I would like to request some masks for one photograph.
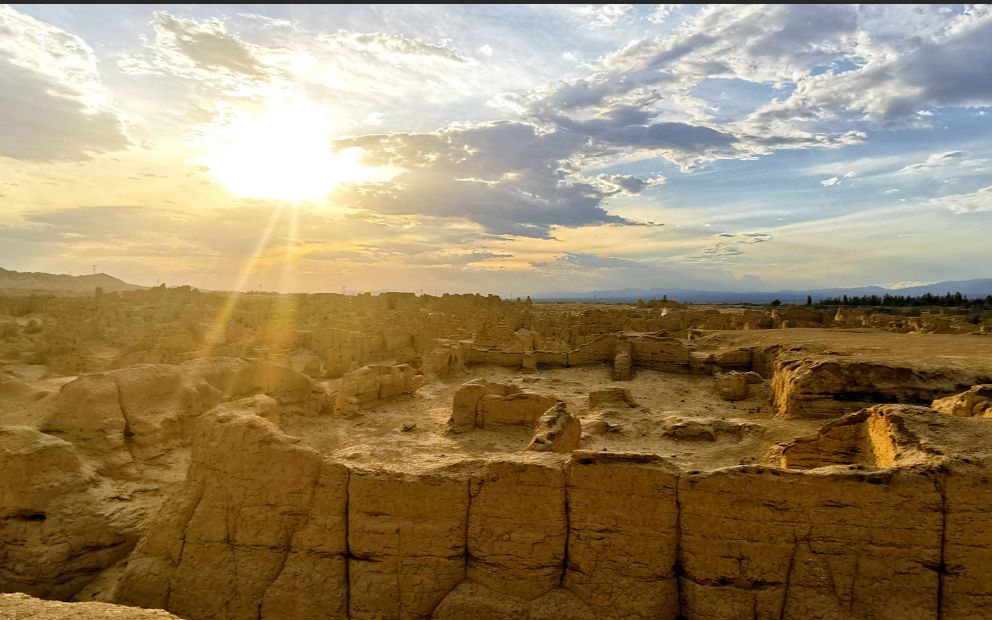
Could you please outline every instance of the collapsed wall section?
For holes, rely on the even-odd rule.
[[[775,364],[772,386],[772,399],[777,415],[786,418],[829,418],[857,411],[874,404],[891,403],[930,405],[932,401],[961,391],[981,382],[985,377],[967,371],[936,368],[921,369],[880,362],[865,361],[837,356],[803,354],[799,356],[781,355]]]

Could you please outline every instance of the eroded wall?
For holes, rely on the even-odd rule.
[[[186,487],[175,500],[167,503],[131,557],[116,594],[119,602],[166,609],[190,619],[445,618],[513,617],[666,618],[978,618],[992,592],[992,555],[984,543],[992,531],[988,494],[975,493],[991,484],[988,463],[879,469],[843,464],[808,472],[746,465],[709,472],[685,472],[658,456],[577,451],[568,456],[528,453],[508,454],[431,471],[369,471],[331,462],[254,414],[225,412],[204,418]]]

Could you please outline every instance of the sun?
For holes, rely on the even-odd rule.
[[[361,149],[347,149],[337,152],[331,150],[331,132],[324,110],[315,105],[299,101],[289,101],[269,105],[260,112],[228,112],[209,126],[198,146],[203,154],[196,160],[207,167],[211,175],[230,191],[242,197],[291,201],[309,201],[318,199],[329,193],[341,183],[362,181],[369,178],[371,171],[360,164]]]

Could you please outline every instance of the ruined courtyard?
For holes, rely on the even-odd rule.
[[[112,617],[102,603],[158,609],[188,620],[675,618],[965,619],[985,617],[992,594],[992,335],[957,316],[927,312],[913,317],[814,306],[708,307],[665,302],[613,305],[542,303],[476,295],[229,295],[164,287],[76,296],[0,297],[0,591],[73,602],[80,618]],[[0,595],[0,614],[27,616],[49,604],[19,595]]]

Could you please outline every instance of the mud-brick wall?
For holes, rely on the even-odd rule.
[[[873,470],[837,467],[808,472],[752,466],[688,474],[654,456],[577,452],[568,457],[526,453],[429,472],[366,471],[333,463],[254,415],[227,413],[202,421],[185,490],[165,507],[131,557],[117,592],[119,602],[164,608],[191,620],[216,619],[436,618],[440,620],[491,618],[717,619],[758,618],[960,619],[983,617],[992,594],[992,469],[979,465]]]
[[[781,354],[775,363],[772,385],[772,400],[778,416],[789,418],[830,418],[856,411],[874,404],[893,403],[929,405],[933,400],[961,392],[975,385],[992,381],[992,375],[972,370],[930,368],[925,370],[881,362],[864,361],[837,356],[815,355],[790,356]]]

